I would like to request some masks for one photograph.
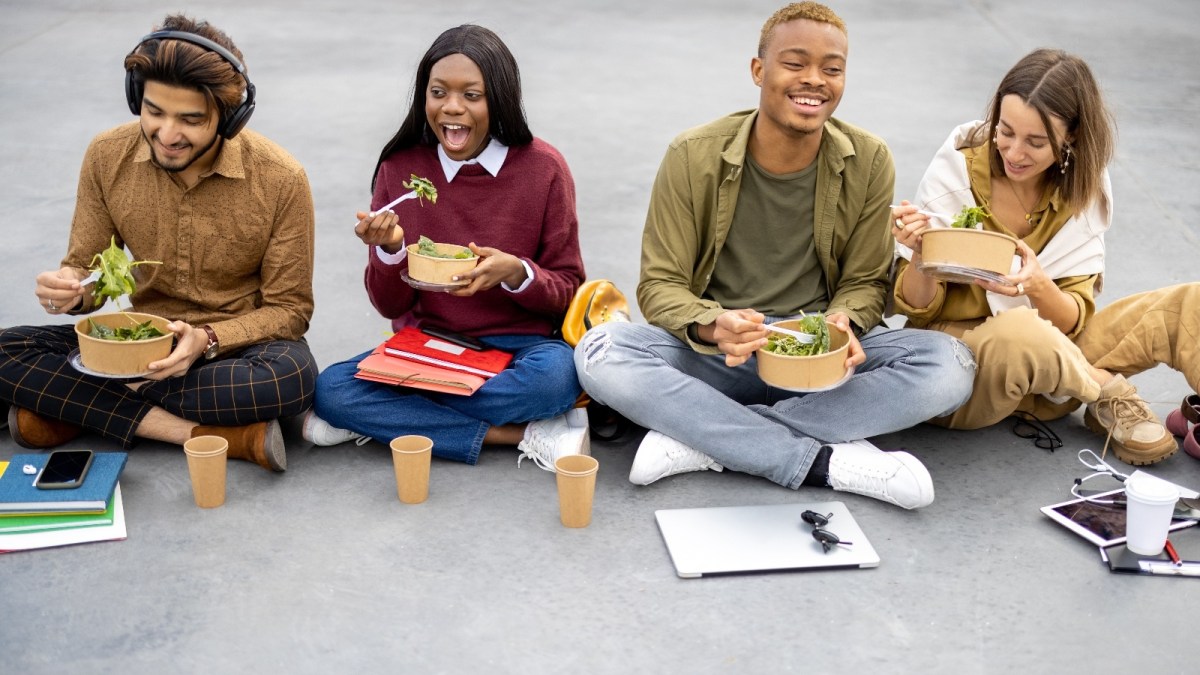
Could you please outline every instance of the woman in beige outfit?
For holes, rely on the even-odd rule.
[[[975,351],[979,369],[971,398],[958,411],[933,423],[968,430],[991,425],[1020,410],[1044,420],[1060,417],[1086,403],[1085,424],[1108,437],[1107,443],[1122,461],[1139,465],[1156,463],[1176,452],[1178,444],[1125,377],[1164,363],[1182,372],[1192,388],[1200,391],[1200,283],[1185,284],[1134,295],[1096,312],[1094,294],[1100,290],[1104,261],[1104,234],[1110,223],[1112,210],[1107,165],[1113,152],[1113,126],[1088,65],[1078,58],[1057,50],[1037,50],[1022,58],[1003,79],[993,99],[988,120],[958,126],[938,152],[923,179],[913,204],[906,201],[892,211],[899,260],[893,293],[894,305],[911,326],[938,330],[959,337]],[[937,268],[922,269],[921,237],[929,228],[947,225],[931,221],[929,213],[957,213],[965,206],[982,206],[988,214],[981,227],[1018,239],[1012,271],[1001,279],[981,278],[968,284],[936,278]]]

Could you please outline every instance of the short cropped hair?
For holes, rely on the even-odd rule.
[[[781,24],[796,20],[804,19],[833,25],[845,34],[848,34],[844,21],[828,7],[816,2],[808,1],[790,4],[778,10],[766,21],[761,31],[758,52],[760,58],[765,56],[766,48],[777,26]]]
[[[149,40],[138,45],[124,60],[124,68],[142,82],[149,81],[196,90],[222,115],[237,108],[242,102],[246,93],[247,80],[222,56],[203,47],[181,40],[165,38]],[[220,45],[234,55],[246,67],[242,54],[227,34],[205,22],[193,20],[181,14],[169,15],[154,31],[178,31],[196,34]]]

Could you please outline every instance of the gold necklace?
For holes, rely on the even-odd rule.
[[[1027,223],[1031,223],[1032,217],[1032,210],[1025,206],[1024,202],[1022,201],[1011,180],[1006,176],[1006,182],[1025,214],[1024,218]]]

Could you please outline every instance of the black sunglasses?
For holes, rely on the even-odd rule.
[[[815,540],[820,543],[825,553],[828,553],[836,545],[848,546],[852,545],[852,542],[840,540],[838,536],[832,532],[824,528],[832,517],[833,513],[825,515],[809,510],[805,510],[801,515],[803,521],[813,527],[812,535]]]
[[[1061,438],[1043,422],[1035,416],[1025,411],[1016,411],[1008,418],[1013,420],[1012,432],[1019,437],[1025,439],[1033,439],[1035,446],[1042,449],[1052,451],[1063,446]]]

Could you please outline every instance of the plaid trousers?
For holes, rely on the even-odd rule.
[[[238,426],[299,414],[312,406],[317,369],[308,345],[302,341],[273,341],[254,345],[214,361],[197,360],[186,374],[159,381],[147,381],[136,391],[127,386],[128,380],[110,379],[83,374],[70,365],[69,354],[79,346],[73,325],[21,326],[0,330],[0,399],[52,419],[58,419],[121,442],[126,449],[134,444],[138,424],[154,406],[182,418],[205,425]]]

